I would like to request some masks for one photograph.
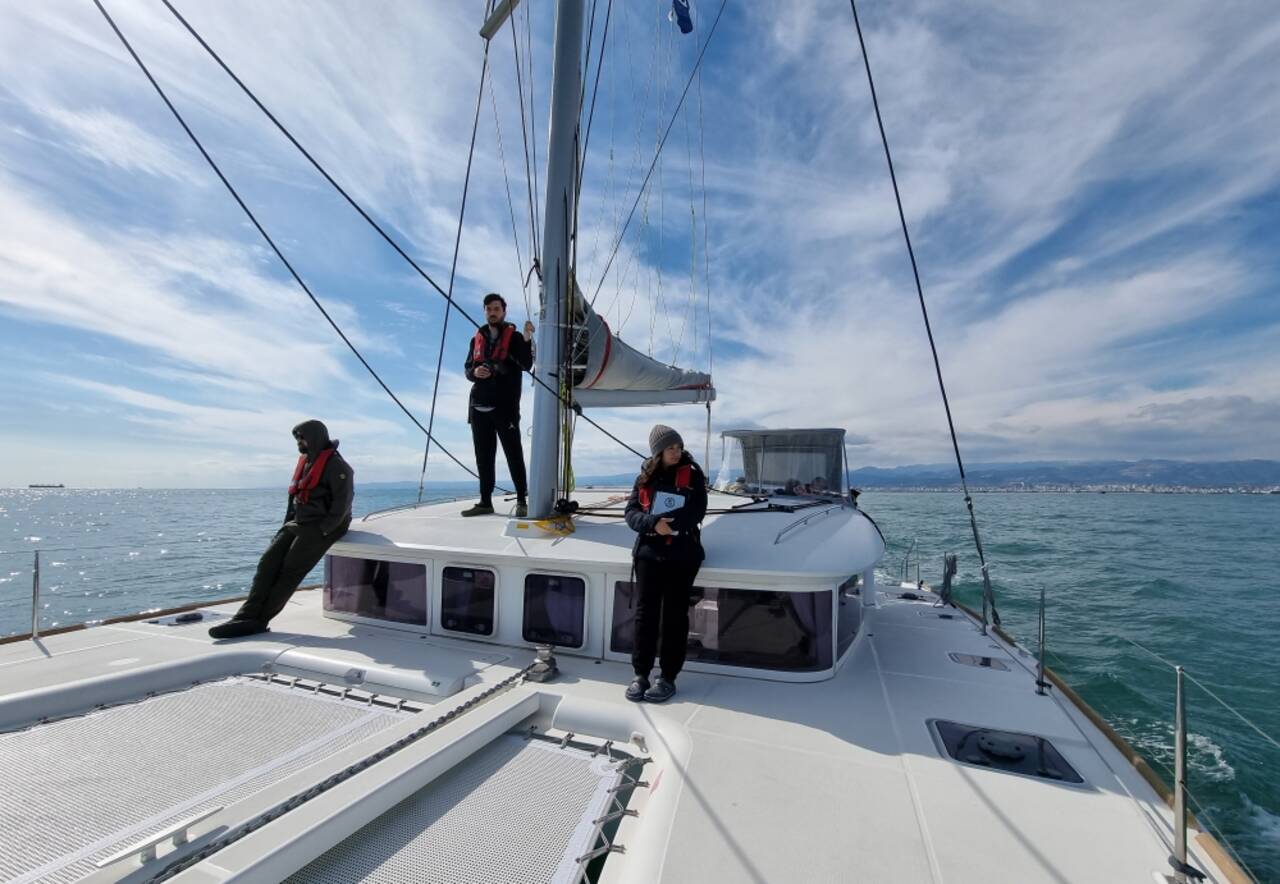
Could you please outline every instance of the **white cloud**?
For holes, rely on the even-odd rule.
[[[1233,222],[1280,183],[1280,96],[1267,73],[1280,50],[1280,24],[1241,4],[1220,8],[1201,1],[1055,8],[994,1],[963,6],[925,0],[867,12],[866,35],[961,438],[1004,457],[1178,450],[1226,457],[1259,451],[1246,432],[1223,433],[1191,415],[1236,416],[1255,439],[1277,431],[1277,313],[1257,305],[1273,271]],[[710,227],[718,424],[835,424],[867,438],[855,456],[880,465],[947,457],[949,444],[848,9],[803,2],[785,8],[731,4],[702,82],[711,217],[702,220],[694,94],[597,302],[629,344],[698,368],[706,363],[706,290],[701,274],[701,221]],[[421,437],[363,376],[221,192],[93,8],[61,1],[15,8],[0,36],[0,309],[25,327],[85,334],[132,368],[88,367],[73,385],[174,440],[154,460],[175,457],[183,424],[269,440],[285,415],[325,409],[367,428],[350,437],[380,470],[417,473]],[[308,147],[440,282],[447,283],[480,60],[477,11],[464,4],[409,9],[284,2],[183,4],[183,12]],[[337,319],[425,423],[441,317],[439,296],[397,264],[159,6],[116,0],[111,11]],[[579,241],[582,278],[590,295],[695,51],[647,8],[618,4],[588,162]],[[473,316],[481,291],[502,290],[517,321],[525,312],[489,101],[484,103],[455,291]],[[494,81],[523,262],[530,262],[519,122],[507,34],[493,49]],[[443,443],[470,461],[465,384],[456,365],[468,328],[452,318],[436,424]],[[655,419],[678,424],[699,450],[703,411],[643,409],[594,415],[638,447]],[[584,424],[578,434],[579,473],[619,471],[634,459]],[[545,153],[549,7],[535,10],[538,155]],[[244,451],[271,461],[273,441]],[[462,475],[440,458],[441,478]]]

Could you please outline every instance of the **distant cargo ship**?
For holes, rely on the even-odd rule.
[[[28,489],[61,489],[65,487],[65,485],[60,483],[58,484],[29,484]]]

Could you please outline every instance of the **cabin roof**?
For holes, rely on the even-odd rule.
[[[574,518],[574,532],[563,536],[535,528],[529,519],[522,531],[514,518],[500,516],[464,518],[460,514],[469,502],[455,501],[373,514],[355,523],[333,550],[334,554],[414,561],[429,558],[519,559],[534,567],[560,566],[629,571],[635,534],[621,517],[629,490],[580,490],[575,496],[586,511]],[[711,583],[718,577],[738,583],[768,580],[772,584],[783,576],[789,585],[829,587],[874,565],[884,553],[884,542],[869,516],[843,502],[804,498],[787,498],[788,509],[767,510],[767,504],[752,505],[749,498],[712,491],[709,497],[709,513],[703,523],[702,542],[707,555],[699,579]]]

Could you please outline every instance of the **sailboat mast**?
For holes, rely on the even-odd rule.
[[[584,0],[557,0],[556,11],[551,102],[541,265],[542,270],[541,313],[537,331],[537,374],[547,385],[535,385],[532,422],[533,434],[529,474],[529,514],[533,519],[553,516],[560,451],[560,380],[563,360],[564,312],[568,296],[572,220],[575,214],[581,60],[583,45]]]

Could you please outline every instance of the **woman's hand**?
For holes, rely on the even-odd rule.
[[[664,517],[659,519],[655,526],[655,530],[659,535],[670,536],[675,533],[671,526],[673,519],[668,517]]]

